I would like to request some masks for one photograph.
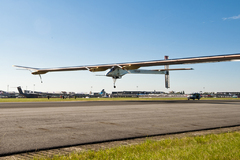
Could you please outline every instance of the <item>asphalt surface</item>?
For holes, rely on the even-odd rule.
[[[240,125],[240,101],[203,101],[149,101],[93,102],[51,102],[15,103],[0,103],[0,156],[42,149],[46,149],[83,144],[115,140],[164,134],[198,130],[214,128]]]

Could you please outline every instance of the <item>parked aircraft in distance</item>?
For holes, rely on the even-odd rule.
[[[20,95],[21,95],[26,98],[38,98],[42,95],[39,94],[33,93],[23,93],[23,92],[20,86],[16,88],[18,89]]]
[[[39,75],[41,80],[41,74],[44,74],[48,72],[67,71],[83,70],[87,70],[92,72],[105,71],[108,69],[110,69],[108,73],[105,75],[108,77],[112,77],[114,86],[115,89],[115,86],[116,80],[121,78],[126,74],[164,74],[165,76],[165,87],[168,88],[170,87],[169,80],[169,71],[184,70],[192,70],[192,68],[183,68],[169,69],[169,65],[190,64],[201,63],[216,62],[229,61],[240,60],[240,53],[236,54],[232,54],[220,55],[211,56],[195,57],[186,58],[168,59],[168,55],[167,57],[166,55],[164,60],[143,61],[137,62],[120,63],[110,64],[93,65],[81,66],[65,67],[57,68],[37,68],[29,67],[14,65],[14,67],[16,67],[26,69],[31,71],[33,75]],[[165,66],[165,68],[163,69],[148,70],[142,69],[138,69],[141,67],[148,67],[151,66]]]

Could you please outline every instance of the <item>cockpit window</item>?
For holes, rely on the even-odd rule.
[[[115,69],[116,68],[111,68],[110,72],[111,71],[114,71]]]

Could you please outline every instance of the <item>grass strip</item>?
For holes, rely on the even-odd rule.
[[[50,160],[50,159],[55,160],[63,159],[70,160],[82,160],[89,159],[87,160],[109,159],[113,160],[118,159],[130,160],[135,159],[145,160],[146,159],[156,160],[163,159],[240,159],[240,132],[231,132],[229,133],[215,134],[211,134],[202,136],[178,138],[172,138],[164,139],[159,141],[155,141],[148,139],[144,142],[140,144],[135,145],[123,146],[102,150],[94,151],[91,150],[77,153],[72,153],[68,155],[56,155],[51,158],[35,158],[33,159]]]
[[[48,98],[2,98],[0,99],[0,103],[3,102],[52,102],[77,101],[150,101],[167,100],[187,100],[187,98],[185,97],[178,98],[172,97],[167,97],[165,98],[78,98],[76,99],[72,98],[68,99],[54,98],[46,99]],[[240,100],[240,98],[201,98],[201,100]],[[199,100],[194,100],[197,101]]]

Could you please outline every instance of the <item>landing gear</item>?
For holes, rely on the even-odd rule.
[[[117,78],[113,77],[113,83],[115,89],[116,87],[116,85],[115,85]]]
[[[39,75],[41,83],[43,83],[42,78],[40,73]]]

